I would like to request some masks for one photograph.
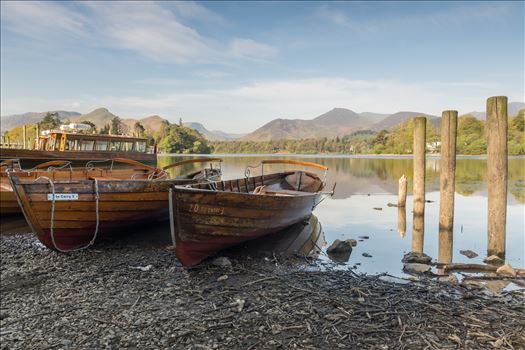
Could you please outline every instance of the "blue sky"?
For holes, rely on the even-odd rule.
[[[512,101],[524,101],[524,2],[148,2],[1,2],[1,115],[54,109],[73,110],[85,113],[102,105],[121,117],[142,117],[157,114],[172,120],[199,121],[211,129],[220,129],[232,132],[248,132],[277,117],[310,119],[335,107],[349,108],[357,112],[368,111],[386,113],[408,110],[437,114],[446,109],[457,109],[462,113],[484,110],[486,97],[505,94]]]

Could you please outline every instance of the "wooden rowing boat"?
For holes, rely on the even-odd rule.
[[[183,265],[188,266],[196,265],[206,258],[225,248],[269,234],[274,233],[308,218],[325,193],[321,192],[325,182],[312,173],[301,171],[291,171],[264,175],[264,169],[262,175],[233,180],[183,186],[176,186],[173,193],[173,207],[172,234],[176,243],[175,248],[176,256]],[[266,160],[261,163],[261,169],[266,164],[291,164],[311,167],[327,171],[327,167],[315,163],[286,160]]]
[[[41,176],[49,176],[53,181],[60,180],[64,180],[83,179],[90,176],[105,177],[109,176],[126,179],[133,177],[139,177],[146,178],[154,174],[162,173],[156,168],[145,165],[136,161],[123,158],[114,158],[116,159],[103,161],[109,164],[105,167],[95,167],[95,163],[88,163],[88,166],[79,168],[73,168],[70,161],[61,160],[49,161],[38,165],[30,169],[25,170],[21,168],[19,160],[15,159],[6,160],[0,163],[0,215],[10,215],[21,214],[22,212],[12,188],[8,175],[16,176],[23,179],[32,181]]]
[[[174,179],[163,179],[147,177],[125,177],[85,174],[84,178],[78,177],[70,179],[53,179],[48,176],[26,179],[10,173],[9,177],[16,196],[29,225],[43,244],[50,249],[65,252],[86,248],[98,240],[114,238],[116,233],[121,232],[128,228],[151,223],[155,220],[168,220],[168,190],[175,185],[191,184],[200,181],[216,180],[220,178],[220,170],[210,167],[190,176],[185,175]],[[221,161],[216,158],[201,158],[172,164],[161,170],[166,175],[166,170],[182,164],[204,162]]]

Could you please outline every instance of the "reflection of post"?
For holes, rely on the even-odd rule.
[[[423,252],[424,234],[424,222],[425,200],[425,158],[426,136],[426,117],[416,117],[414,120],[414,132],[413,136],[414,140],[413,151],[413,180],[413,226],[412,249],[415,252]]]
[[[438,262],[447,263],[451,263],[452,259],[453,239],[454,200],[455,182],[456,152],[457,119],[458,111],[445,111],[442,113],[441,126],[441,163],[440,186],[440,205],[439,228],[439,239]]]
[[[23,125],[22,129],[23,133],[23,149],[26,149],[27,136],[26,131],[26,125]]]
[[[405,237],[406,231],[406,209],[403,205],[403,207],[398,207],[398,221],[397,225],[398,231],[401,237]]]
[[[487,252],[488,256],[493,255],[497,255],[504,259],[505,253],[507,185],[508,177],[507,160],[507,97],[501,96],[491,97],[487,100],[486,119],[487,145],[487,167],[488,189],[488,247]]]
[[[406,206],[407,186],[407,179],[406,175],[403,174],[399,180],[398,200],[398,207],[404,207]]]

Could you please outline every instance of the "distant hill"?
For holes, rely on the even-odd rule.
[[[242,140],[249,141],[267,141],[273,139],[292,139],[313,138],[342,136],[351,133],[355,131],[367,129],[373,125],[376,118],[366,118],[351,110],[342,108],[335,108],[311,120],[299,119],[276,119],[264,125],[258,129],[242,138]]]
[[[244,134],[238,134],[228,133],[221,131],[215,130],[211,131],[205,128],[201,123],[195,122],[184,122],[183,125],[198,131],[207,139],[211,141],[226,141],[235,140],[240,138],[244,136]]]
[[[41,121],[44,116],[49,112],[54,113],[58,113],[59,118],[62,120],[69,119],[71,120],[81,115],[82,114],[77,112],[71,111],[67,111],[57,110],[59,111],[37,112],[29,112],[21,114],[5,116],[2,116],[0,126],[2,132],[9,130],[16,127],[21,126],[25,124],[35,124]]]
[[[404,111],[398,112],[393,114],[374,124],[371,129],[375,131],[386,130],[391,128],[396,125],[418,116],[423,116],[427,117],[427,121],[431,123],[433,119],[441,120],[436,116],[429,115],[419,112]]]
[[[360,130],[370,130],[377,131],[390,128],[415,116],[427,116],[432,123],[434,119],[440,121],[437,117],[418,112],[400,112],[390,115],[367,112],[361,113],[357,113],[351,110],[343,108],[335,108],[311,120],[299,119],[276,119],[264,125],[241,139],[245,141],[264,141],[280,139],[291,139],[314,138],[344,136]]]
[[[507,112],[509,117],[512,117],[517,116],[520,110],[525,108],[525,103],[523,102],[510,102],[509,104],[508,102]],[[486,118],[486,112],[482,112],[472,111],[473,112],[466,113],[463,115],[468,115],[469,114],[480,120],[485,120]]]
[[[89,121],[93,123],[97,128],[101,128],[107,124],[111,124],[111,120],[117,116],[113,114],[106,108],[98,108],[88,113],[78,116],[74,118],[69,118],[73,122]]]

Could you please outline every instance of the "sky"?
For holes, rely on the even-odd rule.
[[[408,110],[440,115],[442,110],[455,109],[462,113],[484,110],[487,97],[498,95],[508,96],[510,101],[524,101],[524,31],[524,2],[393,2],[29,2],[1,1],[1,51],[1,115],[52,110],[67,110],[85,113],[99,107],[105,107],[118,116],[137,118],[158,114],[176,123],[180,119],[201,122],[208,128],[232,132],[249,132],[276,118],[313,118],[335,107],[346,108],[359,112],[393,113]]]

